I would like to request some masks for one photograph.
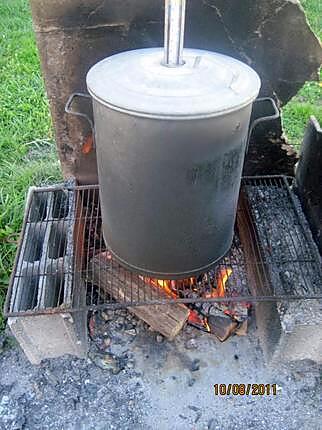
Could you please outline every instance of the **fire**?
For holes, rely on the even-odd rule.
[[[221,268],[217,274],[216,277],[216,289],[210,293],[206,294],[206,297],[209,298],[221,297],[225,297],[225,292],[226,284],[229,278],[233,272],[231,268]]]
[[[178,296],[178,292],[179,290],[187,287],[190,288],[197,285],[197,278],[193,277],[181,280],[164,280],[140,276],[141,279],[145,282],[149,283],[154,286],[162,288],[162,289],[166,294],[172,298],[176,298]]]
[[[209,332],[210,334],[211,330],[211,327],[209,326],[207,318],[205,318],[204,321],[204,325],[208,333]]]
[[[218,297],[225,297],[225,287],[228,280],[232,273],[232,269],[230,268],[221,268],[217,276],[217,283]]]
[[[192,277],[181,280],[164,280],[152,278],[145,277],[141,277],[145,282],[150,283],[154,286],[162,288],[165,293],[172,298],[178,297],[178,290],[186,288],[192,288],[197,290],[197,277]],[[233,272],[231,268],[220,268],[216,276],[216,288],[214,288],[212,292],[205,294],[205,298],[225,297],[225,292],[226,284],[229,278]]]
[[[144,278],[144,282],[148,282],[157,287],[160,287],[169,297],[174,298],[178,297],[178,290],[186,288],[198,288],[197,284],[198,282],[196,277],[192,277],[182,280],[165,280],[149,278]],[[226,284],[233,271],[231,268],[220,268],[216,275],[216,288],[212,292],[205,295],[206,298],[225,297],[225,290]],[[211,329],[209,325],[206,317],[202,317],[197,311],[191,309],[189,315],[188,319],[188,323],[202,330],[207,332],[211,332]]]
[[[198,292],[198,280],[196,277],[192,277],[181,280],[165,280],[140,276],[143,281],[161,289],[170,298],[175,299],[180,297],[180,290],[183,291],[187,289],[194,293]],[[222,267],[217,270],[215,277],[215,284],[212,288],[211,292],[203,294],[203,297],[208,299],[213,298],[220,298],[225,297],[226,284],[233,271],[231,267],[224,268]],[[190,310],[188,318],[188,323],[203,331],[210,333],[211,329],[206,316],[191,308]],[[223,312],[233,317],[235,311],[228,308],[223,310]]]
[[[211,331],[210,327],[208,323],[207,318],[201,318],[198,313],[194,310],[190,310],[190,311],[188,318],[188,323],[204,331],[209,332]]]
[[[166,294],[173,298],[176,298],[177,296],[175,292],[174,293],[175,285],[175,281],[167,280],[151,279],[151,283],[160,287],[166,292]]]

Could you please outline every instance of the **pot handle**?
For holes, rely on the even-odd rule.
[[[84,118],[86,119],[90,126],[92,131],[94,145],[95,147],[95,137],[94,124],[91,118],[87,114],[74,110],[73,111],[72,105],[76,98],[82,98],[91,99],[91,95],[79,92],[73,92],[69,97],[66,103],[65,108],[65,112],[72,115]]]
[[[260,98],[256,99],[253,103],[253,109],[251,119],[251,124],[249,129],[247,141],[246,152],[247,152],[251,135],[256,126],[260,123],[268,121],[274,120],[280,117],[280,113],[275,102],[273,98],[267,97],[263,97],[265,98]]]

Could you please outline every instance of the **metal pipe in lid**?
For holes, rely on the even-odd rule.
[[[184,64],[183,57],[184,34],[185,20],[186,0],[165,0],[165,20],[164,43],[164,65],[168,67],[177,67]]]

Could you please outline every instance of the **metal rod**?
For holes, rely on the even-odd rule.
[[[185,22],[185,18],[186,0],[165,0],[165,20],[164,43],[164,65],[170,67],[177,67],[184,64],[183,57],[184,32]]]

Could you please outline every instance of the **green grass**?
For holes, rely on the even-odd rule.
[[[322,68],[320,71],[320,82],[307,82],[295,97],[283,108],[282,113],[283,128],[284,128],[286,136],[296,149],[299,149],[309,117],[313,114],[322,126]],[[322,0],[301,0],[301,3],[305,10],[309,22],[314,32],[322,39]]]
[[[0,0],[0,160],[0,309],[3,307],[3,302],[17,245],[18,233],[21,227],[26,193],[30,185],[37,185],[58,180],[61,177],[53,139],[49,111],[40,72],[39,61],[32,29],[29,7],[27,0]],[[4,325],[0,310],[0,329]]]
[[[0,329],[3,324],[1,311],[16,248],[23,215],[25,197],[28,187],[56,181],[61,179],[52,133],[49,111],[40,72],[39,61],[32,29],[28,0],[0,0],[0,164]],[[283,122],[288,136],[296,146],[300,143],[308,117],[313,113],[322,123],[321,89],[317,83],[307,83],[297,96],[283,109]],[[301,0],[313,28],[322,38],[322,0]]]

